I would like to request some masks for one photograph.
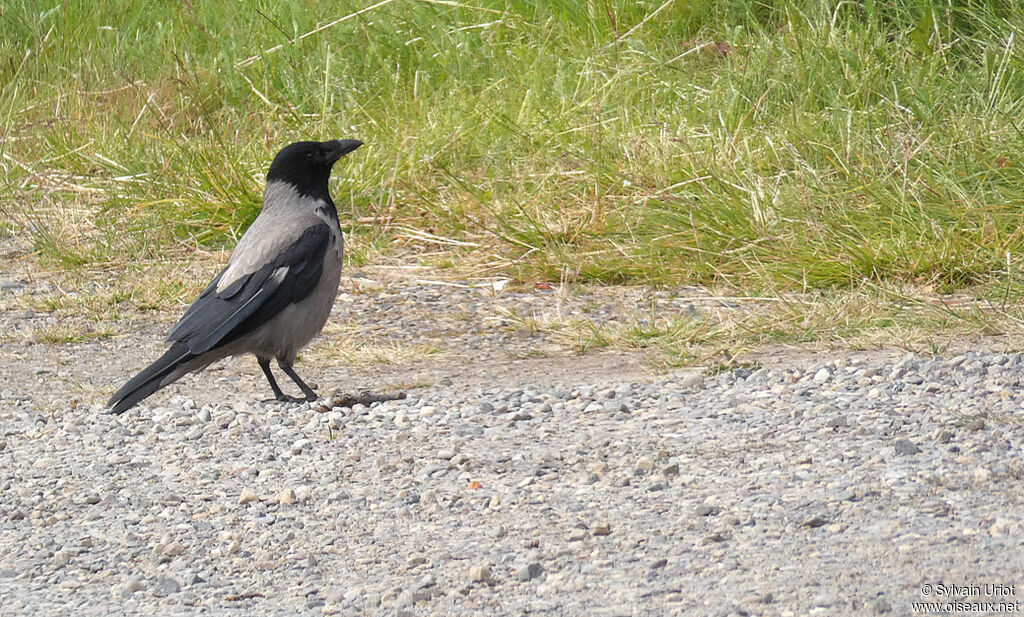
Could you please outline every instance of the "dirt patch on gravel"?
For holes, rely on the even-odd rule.
[[[897,346],[865,351],[823,346],[766,345],[736,356],[715,356],[674,370],[656,350],[609,348],[582,339],[591,331],[657,316],[687,315],[708,319],[757,308],[757,302],[734,303],[694,286],[659,292],[637,287],[515,285],[506,279],[448,280],[445,273],[412,266],[348,268],[334,312],[323,334],[301,355],[296,369],[323,394],[427,387],[446,379],[466,386],[491,383],[548,385],[581,380],[646,380],[678,370],[699,371],[746,364],[761,366],[806,366],[826,358],[894,359],[908,351]],[[101,404],[118,386],[162,353],[165,337],[185,306],[141,313],[129,310],[123,318],[109,319],[65,309],[46,311],[68,293],[29,261],[21,259],[0,270],[0,338],[6,360],[0,368],[3,387],[46,399],[88,405]],[[201,404],[268,398],[269,389],[251,356],[218,362],[200,375],[190,375],[145,402],[154,407],[176,394],[188,395]],[[944,353],[1015,350],[1024,347],[1022,336],[978,336],[939,336]],[[569,333],[546,331],[537,325],[551,322],[584,324]],[[8,245],[8,255],[19,253]]]

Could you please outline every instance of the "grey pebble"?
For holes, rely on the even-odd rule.
[[[979,417],[973,417],[966,420],[963,425],[965,430],[970,431],[978,431],[985,428],[985,422],[983,418]]]
[[[158,577],[153,586],[153,594],[157,596],[166,596],[177,593],[181,591],[181,585],[176,579],[165,576]]]
[[[540,576],[544,571],[543,566],[538,562],[532,562],[520,569],[517,574],[517,580],[521,582],[526,582],[534,579]]]
[[[802,521],[801,526],[810,528],[814,528],[821,527],[825,525],[829,522],[827,518],[823,516],[819,515],[814,515]]]
[[[684,388],[691,389],[699,388],[703,385],[704,379],[700,373],[692,372],[684,375],[679,384]]]
[[[424,589],[435,586],[437,583],[436,579],[432,573],[427,573],[418,580],[416,585],[416,589]]]
[[[921,452],[921,449],[912,442],[905,439],[899,439],[894,443],[896,456],[907,456],[917,454]]]

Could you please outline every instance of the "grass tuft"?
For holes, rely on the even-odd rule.
[[[341,163],[332,186],[357,264],[397,249],[429,264],[504,272],[518,279],[665,285],[700,283],[747,294],[837,293],[840,304],[868,285],[964,294],[1005,304],[1020,299],[1024,204],[1024,6],[1008,1],[921,0],[905,3],[607,0],[536,2],[519,0],[245,3],[228,12],[215,3],[141,1],[123,4],[71,0],[59,3],[7,2],[0,19],[0,234],[29,233],[43,267],[87,271],[130,270],[130,264],[185,260],[192,254],[229,247],[258,212],[265,169],[276,149],[297,138],[358,137],[368,145]],[[714,336],[682,321],[661,327],[637,324],[631,338],[653,344]],[[795,336],[804,308],[794,306],[787,336]],[[167,291],[174,297],[193,290],[181,280]],[[616,334],[589,335],[593,346]],[[833,309],[860,311],[854,302]]]

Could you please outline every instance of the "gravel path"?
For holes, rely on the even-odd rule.
[[[539,344],[513,330],[493,337],[468,332],[461,350],[416,365],[358,370],[304,366],[326,385],[372,386],[378,373],[413,384],[409,399],[353,408],[254,402],[267,393],[251,362],[239,360],[183,382],[119,418],[101,414],[102,393],[154,355],[166,323],[125,326],[154,336],[57,347],[7,339],[0,395],[0,615],[831,615],[914,614],[912,605],[958,586],[1018,585],[1024,571],[1021,518],[1024,433],[1020,384],[1024,355],[974,352],[946,358],[887,354],[791,355],[712,375],[691,370],[659,375],[644,370],[636,358],[607,354],[535,356],[518,349],[499,355],[503,339],[528,351]],[[360,302],[404,305],[394,323],[378,318],[371,327],[405,333],[432,292],[410,284],[410,293],[381,290],[339,309],[347,316]],[[987,598],[968,589],[939,600],[1018,602],[1022,591]],[[46,316],[24,314],[8,305],[7,323],[20,327]],[[473,315],[491,301],[466,295]]]

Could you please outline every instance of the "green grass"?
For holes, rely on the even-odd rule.
[[[945,293],[965,289],[980,297],[1021,298],[1018,263],[1024,250],[1024,10],[1017,1],[919,0],[857,3],[623,0],[417,0],[274,3],[133,2],[12,0],[0,11],[0,228],[27,227],[43,263],[68,269],[115,270],[197,250],[228,247],[258,212],[264,171],[276,148],[299,138],[353,137],[368,144],[338,165],[333,189],[357,264],[399,248],[433,264],[505,271],[517,278],[653,284],[699,283],[770,294],[908,284]]]

